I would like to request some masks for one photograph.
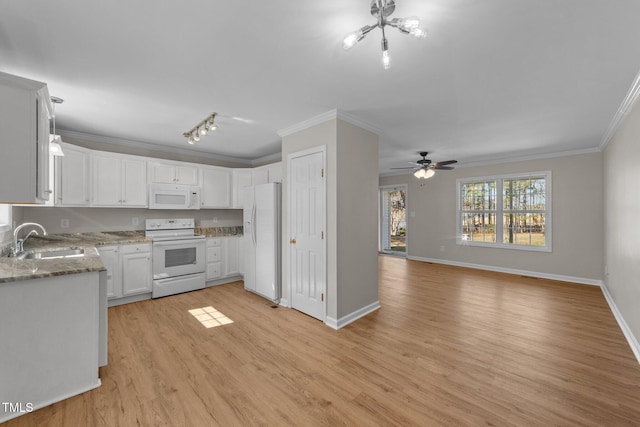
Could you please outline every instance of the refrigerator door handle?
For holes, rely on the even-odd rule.
[[[257,238],[256,234],[257,230],[256,225],[256,208],[255,203],[252,208],[252,237],[254,245],[255,246],[257,246]]]

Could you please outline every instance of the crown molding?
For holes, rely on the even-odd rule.
[[[586,154],[598,153],[602,152],[599,147],[595,147],[591,148],[556,152],[552,152],[528,155],[524,156],[512,157],[475,162],[461,163],[457,164],[456,168],[484,166],[497,164],[536,160],[570,156]]]
[[[382,134],[382,130],[352,115],[336,109],[333,109],[278,131],[277,134],[282,138],[333,119],[339,119],[369,131],[377,135]]]
[[[455,165],[456,169],[470,167],[477,167],[508,163],[554,158],[586,154],[599,153],[602,151],[597,147],[593,148],[583,149],[559,152],[537,154],[533,155],[497,159],[475,162],[467,162],[469,163],[462,162]],[[412,173],[412,171],[408,170],[403,171],[385,172],[379,174],[379,177],[397,176]]]
[[[251,165],[255,167],[256,166],[260,166],[281,161],[282,157],[282,153],[280,152],[258,158],[251,161]]]
[[[612,120],[599,145],[599,148],[602,152],[606,147],[614,135],[626,116],[626,115],[631,109],[640,95],[640,71],[639,71],[626,95]]]
[[[214,160],[233,162],[249,165],[253,164],[251,160],[228,156],[220,155],[192,149],[186,149],[130,140],[104,136],[60,129],[55,129],[62,138],[67,137],[82,140],[89,142],[102,143],[114,145],[158,151],[174,154],[178,154],[203,157]]]

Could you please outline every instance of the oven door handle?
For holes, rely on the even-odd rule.
[[[168,246],[175,246],[176,244],[185,245],[183,244],[192,245],[196,245],[200,244],[200,242],[204,243],[204,239],[194,239],[194,241],[191,241],[177,240],[162,242],[153,242],[153,246],[157,247]]]

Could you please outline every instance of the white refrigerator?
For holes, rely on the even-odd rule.
[[[243,239],[244,261],[244,288],[278,304],[281,296],[281,207],[281,183],[271,183],[243,188]]]

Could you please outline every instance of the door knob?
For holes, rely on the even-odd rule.
[[[290,243],[292,244],[296,244],[296,239],[290,239]]]

